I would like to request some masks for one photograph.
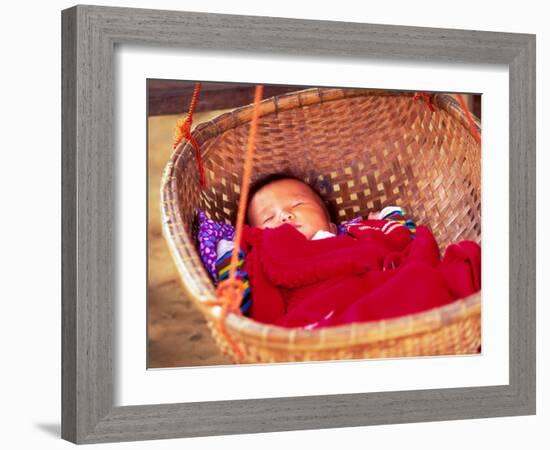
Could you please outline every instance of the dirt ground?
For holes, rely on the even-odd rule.
[[[148,324],[148,368],[161,368],[230,364],[229,360],[219,351],[201,314],[194,306],[191,300],[186,297],[181,287],[176,269],[161,231],[160,208],[160,183],[163,169],[171,154],[174,125],[179,115],[152,116],[148,118]],[[194,114],[194,125],[218,115],[220,111],[215,112]]]

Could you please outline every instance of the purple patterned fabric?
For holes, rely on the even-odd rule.
[[[217,222],[208,218],[205,212],[199,209],[198,210],[198,231],[197,236],[199,244],[199,250],[202,261],[208,271],[215,281],[217,281],[217,273],[215,264],[217,259],[217,248],[218,242],[222,239],[229,240],[233,240],[235,231],[233,226],[228,224]]]
[[[198,209],[198,231],[197,236],[199,244],[199,252],[204,265],[212,277],[217,283],[217,272],[216,268],[217,252],[217,245],[221,239],[230,240],[234,239],[235,230],[232,225],[214,221],[208,218],[203,210]],[[337,235],[345,234],[345,226],[349,224],[353,224],[362,220],[361,215],[351,220],[338,225],[337,230]]]
[[[337,235],[341,235],[346,233],[346,226],[349,225],[357,223],[363,220],[362,216],[358,216],[358,217],[342,223],[337,226]]]

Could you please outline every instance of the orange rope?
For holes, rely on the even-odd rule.
[[[217,301],[205,302],[209,305],[214,305],[221,306],[222,310],[218,322],[218,327],[220,332],[229,343],[238,361],[242,361],[244,356],[240,349],[233,340],[225,328],[225,324],[227,316],[230,312],[239,313],[244,287],[242,281],[236,279],[236,274],[241,241],[250,184],[258,123],[259,123],[260,103],[263,93],[263,86],[257,85],[255,91],[253,113],[247,145],[245,157],[236,225],[235,238],[230,265],[230,271],[228,279],[224,280],[219,284],[216,292],[218,297]]]
[[[252,171],[253,157],[255,149],[256,134],[259,118],[259,106],[263,92],[263,85],[258,85],[255,90],[254,106],[252,119],[247,146],[242,179],[240,196],[235,235],[235,245],[233,249],[231,262],[229,279],[235,279],[241,239],[245,216],[246,206],[248,199],[250,180]]]
[[[474,121],[468,108],[461,94],[457,94],[457,97],[461,107],[465,113],[470,127],[471,132],[478,144],[482,143],[481,142],[481,138]]]
[[[188,112],[184,118],[177,121],[173,146],[174,149],[180,144],[183,139],[190,141],[195,151],[198,166],[201,185],[203,189],[206,185],[205,172],[199,145],[198,144],[191,134],[191,130],[193,117],[201,87],[201,82],[196,82]]]

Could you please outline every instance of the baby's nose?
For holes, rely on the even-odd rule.
[[[292,213],[288,211],[283,211],[281,218],[282,223],[283,222],[286,222],[294,219],[294,217]]]

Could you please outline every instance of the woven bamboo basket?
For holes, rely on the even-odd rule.
[[[271,172],[290,171],[316,186],[342,222],[392,204],[401,206],[415,218],[416,222],[430,227],[442,251],[452,242],[464,239],[480,242],[481,231],[480,208],[480,145],[472,135],[467,118],[456,101],[451,96],[438,94],[433,97],[434,113],[421,101],[414,101],[412,93],[332,88],[320,89],[315,88],[283,95],[264,100],[261,106],[252,181]],[[439,308],[389,320],[352,324],[315,330],[291,329],[266,325],[236,314],[229,314],[225,323],[229,335],[245,356],[245,362],[279,362],[422,356],[478,353],[481,340],[481,315],[480,292]],[[244,156],[252,114],[252,104],[226,113],[196,127],[192,134],[200,145],[206,171],[207,187],[201,189],[194,151],[187,141],[176,148],[165,169],[161,189],[163,231],[176,264],[186,293],[203,313],[214,337],[222,351],[235,360],[234,350],[218,330],[217,321],[222,309],[204,305],[215,298],[215,286],[201,263],[195,236],[196,208],[202,208],[214,220],[234,223],[239,197]],[[479,131],[479,120],[473,118]]]

